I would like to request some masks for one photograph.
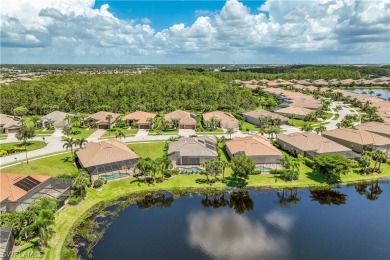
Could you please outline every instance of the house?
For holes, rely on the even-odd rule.
[[[256,125],[260,125],[261,122],[260,122],[259,118],[262,117],[266,117],[272,120],[279,119],[281,122],[281,124],[288,124],[288,118],[284,116],[265,110],[261,109],[257,109],[259,110],[256,110],[245,112],[242,114],[246,121],[252,124]]]
[[[1,189],[0,198],[0,212],[9,212],[26,210],[29,205],[36,200],[42,197],[47,196],[58,199],[60,203],[60,206],[63,205],[68,196],[70,195],[72,180],[70,179],[52,178],[51,176],[37,175],[11,174],[4,173],[0,173],[0,185]]]
[[[125,120],[127,125],[130,126],[135,122],[136,123],[138,128],[141,129],[149,129],[153,127],[153,125],[152,121],[156,116],[156,114],[142,111],[137,111],[127,115],[122,119]]]
[[[361,153],[365,150],[374,150],[379,148],[383,149],[390,150],[390,138],[374,133],[363,130],[357,129],[342,128],[323,132],[322,135],[325,137],[351,149],[356,152]]]
[[[310,132],[305,132],[301,133],[283,134],[277,136],[277,141],[279,145],[282,149],[287,151],[296,153],[311,158],[317,155],[328,154],[339,154],[347,158],[354,158],[355,156],[351,149],[327,138]]]
[[[211,111],[213,112],[208,112],[203,114],[203,121],[205,125],[215,119],[217,123],[220,128],[224,128],[225,129],[230,128],[235,129],[239,129],[239,120],[238,120],[231,114],[226,112],[218,111]]]
[[[165,115],[164,119],[169,122],[171,122],[175,120],[177,120],[179,124],[178,127],[180,129],[195,129],[197,123],[195,117],[196,119],[196,116],[186,111],[178,110],[176,110]]]
[[[384,136],[385,137],[390,138],[390,123],[369,122],[368,122],[360,125],[356,126],[356,129],[367,131],[373,133]]]
[[[10,133],[15,133],[20,130],[21,126],[19,123],[20,123],[20,117],[13,116],[4,114],[0,114],[0,126],[3,130],[3,132],[7,134]]]
[[[126,172],[129,169],[133,167],[140,157],[134,152],[123,142],[115,139],[105,141],[97,142],[88,142],[84,149],[77,151],[76,153],[80,166],[88,171],[92,179],[98,179],[101,175],[105,175],[109,173],[119,172],[122,170]]]
[[[108,129],[112,128],[112,127],[115,122],[120,116],[119,114],[114,113],[110,112],[100,111],[85,118],[84,120],[84,124],[87,124],[96,123],[96,125],[98,129]],[[110,115],[113,117],[109,120],[108,121],[108,116]]]
[[[311,110],[316,110],[320,108],[322,104],[313,102],[299,101],[297,101],[290,104],[289,103],[289,107],[293,107],[294,108],[299,107]]]
[[[65,117],[68,115],[74,116],[75,115],[59,111],[54,111],[44,116],[41,120],[42,126],[46,127],[46,123],[50,121],[51,122],[52,122],[54,127],[57,128],[63,128],[71,123],[65,120]]]
[[[214,159],[218,159],[217,143],[214,137],[204,136],[200,136],[196,138],[184,137],[180,139],[169,144],[168,152],[168,156],[172,163],[176,165],[200,165],[204,162],[208,160]]]
[[[312,110],[300,107],[290,107],[289,105],[289,107],[278,109],[274,111],[275,113],[289,117],[290,117],[293,115],[295,115],[297,119],[302,119],[307,115],[313,112]]]
[[[281,164],[281,160],[283,157],[282,153],[275,147],[272,144],[269,140],[261,136],[246,136],[248,137],[233,138],[235,139],[226,142],[226,150],[230,158],[241,155],[245,155],[253,160],[254,163],[263,165],[268,164]]]

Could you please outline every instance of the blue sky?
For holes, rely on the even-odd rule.
[[[233,0],[219,1],[132,1],[58,0],[2,0],[1,17],[1,63],[109,63],[137,64],[164,63],[204,63],[219,64],[224,63],[285,64],[310,63],[314,64],[389,63],[390,51],[390,0],[369,1],[345,0],[280,0],[246,1]]]

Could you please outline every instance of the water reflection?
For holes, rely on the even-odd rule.
[[[250,211],[252,210],[254,206],[254,202],[253,201],[250,197],[249,192],[245,190],[241,190],[239,191],[235,191],[230,194],[230,198],[229,200],[225,198],[225,194],[224,193],[220,195],[216,195],[210,198],[207,194],[205,198],[201,200],[201,202],[204,207],[211,208],[218,208],[228,206],[234,210],[237,214],[241,214],[245,212],[246,211]]]
[[[147,195],[143,198],[143,199],[136,202],[136,205],[141,209],[147,209],[156,206],[160,208],[166,208],[170,207],[174,200],[173,196],[171,194],[163,193],[151,193]]]
[[[314,189],[310,190],[310,197],[312,201],[318,201],[320,204],[325,205],[341,205],[346,203],[346,199],[347,195],[342,193],[341,192],[330,189],[316,190],[318,189]]]
[[[278,200],[279,198],[278,204],[285,207],[288,207],[290,203],[293,204],[297,204],[302,201],[300,197],[298,197],[298,189],[282,189],[284,190],[278,190],[277,193]]]
[[[358,193],[358,194],[363,195],[369,200],[376,200],[378,199],[380,194],[382,194],[382,190],[378,182],[364,183],[365,182],[354,185],[355,189]]]
[[[222,259],[263,259],[279,257],[286,254],[288,250],[288,244],[282,232],[272,232],[267,228],[267,224],[259,221],[251,221],[247,216],[225,212],[216,212],[208,213],[201,211],[190,214],[188,218],[189,228],[189,234],[188,238],[191,246],[201,249],[205,253],[213,258]],[[286,215],[281,218],[289,218]],[[270,214],[278,215],[275,212]]]

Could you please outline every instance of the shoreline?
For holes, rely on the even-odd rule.
[[[60,259],[65,256],[70,260],[73,255],[67,247],[73,239],[74,231],[77,227],[93,214],[95,208],[99,205],[111,203],[123,197],[137,196],[151,192],[157,192],[186,193],[191,192],[196,193],[219,192],[226,191],[227,186],[217,185],[203,187],[185,186],[179,186],[175,187],[173,182],[169,187],[164,188],[157,184],[145,187],[141,185],[135,188],[123,187],[122,182],[130,180],[127,177],[126,180],[108,183],[111,187],[104,186],[101,192],[92,188],[88,188],[87,193],[87,197],[77,205],[72,206],[67,205],[56,213],[55,223],[52,227],[54,231],[53,235],[50,239],[48,248],[45,249],[42,259]],[[281,189],[310,188],[330,188],[336,185],[350,185],[366,181],[386,181],[390,180],[390,174],[382,174],[380,175],[364,175],[357,179],[342,181],[334,184],[320,183],[314,185],[310,185],[280,181],[271,185],[263,183],[256,185],[248,185],[244,189],[272,189],[276,190]],[[16,252],[24,252],[31,249],[31,241],[19,247]],[[112,189],[109,194],[108,188]]]

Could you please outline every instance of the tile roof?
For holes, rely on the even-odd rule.
[[[248,137],[235,138],[232,140],[226,142],[226,146],[232,154],[243,153],[247,156],[261,156],[274,155],[278,155],[282,156],[282,153],[275,147],[272,144],[269,140],[263,137],[259,136],[246,136]]]
[[[131,113],[127,115],[122,119],[125,120],[134,120],[138,122],[136,123],[148,123],[148,119],[151,118],[155,118],[156,114],[142,111],[138,111]]]
[[[167,121],[178,120],[179,120],[179,124],[194,125],[196,125],[196,119],[193,118],[189,112],[181,110],[176,110],[165,115],[164,119]]]
[[[318,153],[328,153],[337,152],[352,151],[350,148],[346,147],[324,137],[310,132],[305,132],[301,133],[284,134],[278,135],[277,139],[285,142],[303,151],[314,151]]]
[[[65,118],[68,114],[72,116],[74,115],[67,113],[59,111],[54,111],[46,115],[41,119],[44,120],[49,120],[54,122],[55,123],[61,123],[65,121]]]
[[[84,149],[77,151],[76,153],[81,163],[84,168],[103,164],[107,164],[122,161],[136,159],[140,157],[134,152],[123,142],[115,139],[105,141],[97,142],[88,142]]]
[[[271,112],[266,110],[260,109],[257,110],[249,111],[243,113],[244,116],[246,116],[258,119],[261,116],[265,116],[271,119],[275,119],[278,118],[282,120],[283,121],[288,121],[288,118],[284,116]]]
[[[168,151],[168,154],[173,154],[171,153],[179,152],[181,156],[191,156],[195,157],[208,156],[219,156],[216,147],[217,143],[214,137],[202,136],[196,137],[198,138],[183,137],[176,141],[170,143]]]
[[[375,133],[382,134],[390,135],[390,124],[385,123],[373,122],[367,122],[369,123],[364,123],[355,127],[358,129]]]
[[[52,177],[48,176],[38,175],[33,175],[15,174],[1,173],[0,176],[0,202],[7,200],[12,201],[16,201],[25,195],[29,192],[35,189],[40,186],[40,184],[35,187],[29,191],[27,191],[15,185],[18,182],[22,180],[27,177],[30,177],[42,183],[46,181]]]
[[[209,112],[203,113],[203,120],[209,121],[213,118],[215,118],[219,121],[218,122],[224,123],[227,122],[231,122],[238,123],[239,121],[231,114],[226,112],[220,111],[213,111]]]
[[[366,131],[358,129],[342,128],[338,129],[336,129],[328,131],[323,132],[322,135],[327,136],[333,137],[351,142],[363,145],[378,145],[376,146],[390,145],[390,139],[380,135]]]
[[[306,116],[306,115],[311,113],[314,111],[305,108],[299,107],[285,107],[287,108],[282,108],[275,111],[274,111],[275,113],[288,114],[295,114],[299,116]]]
[[[93,114],[85,118],[85,120],[92,119],[100,123],[105,122],[103,123],[108,123],[108,119],[107,121],[106,118],[108,115],[112,115],[112,117],[113,117],[111,122],[114,122],[120,115],[120,114],[109,112],[104,111],[100,111],[98,112]]]
[[[0,114],[0,126],[2,126],[4,128],[9,128],[13,126],[15,126],[20,127],[19,123],[20,121],[15,120],[16,117],[10,115]]]

